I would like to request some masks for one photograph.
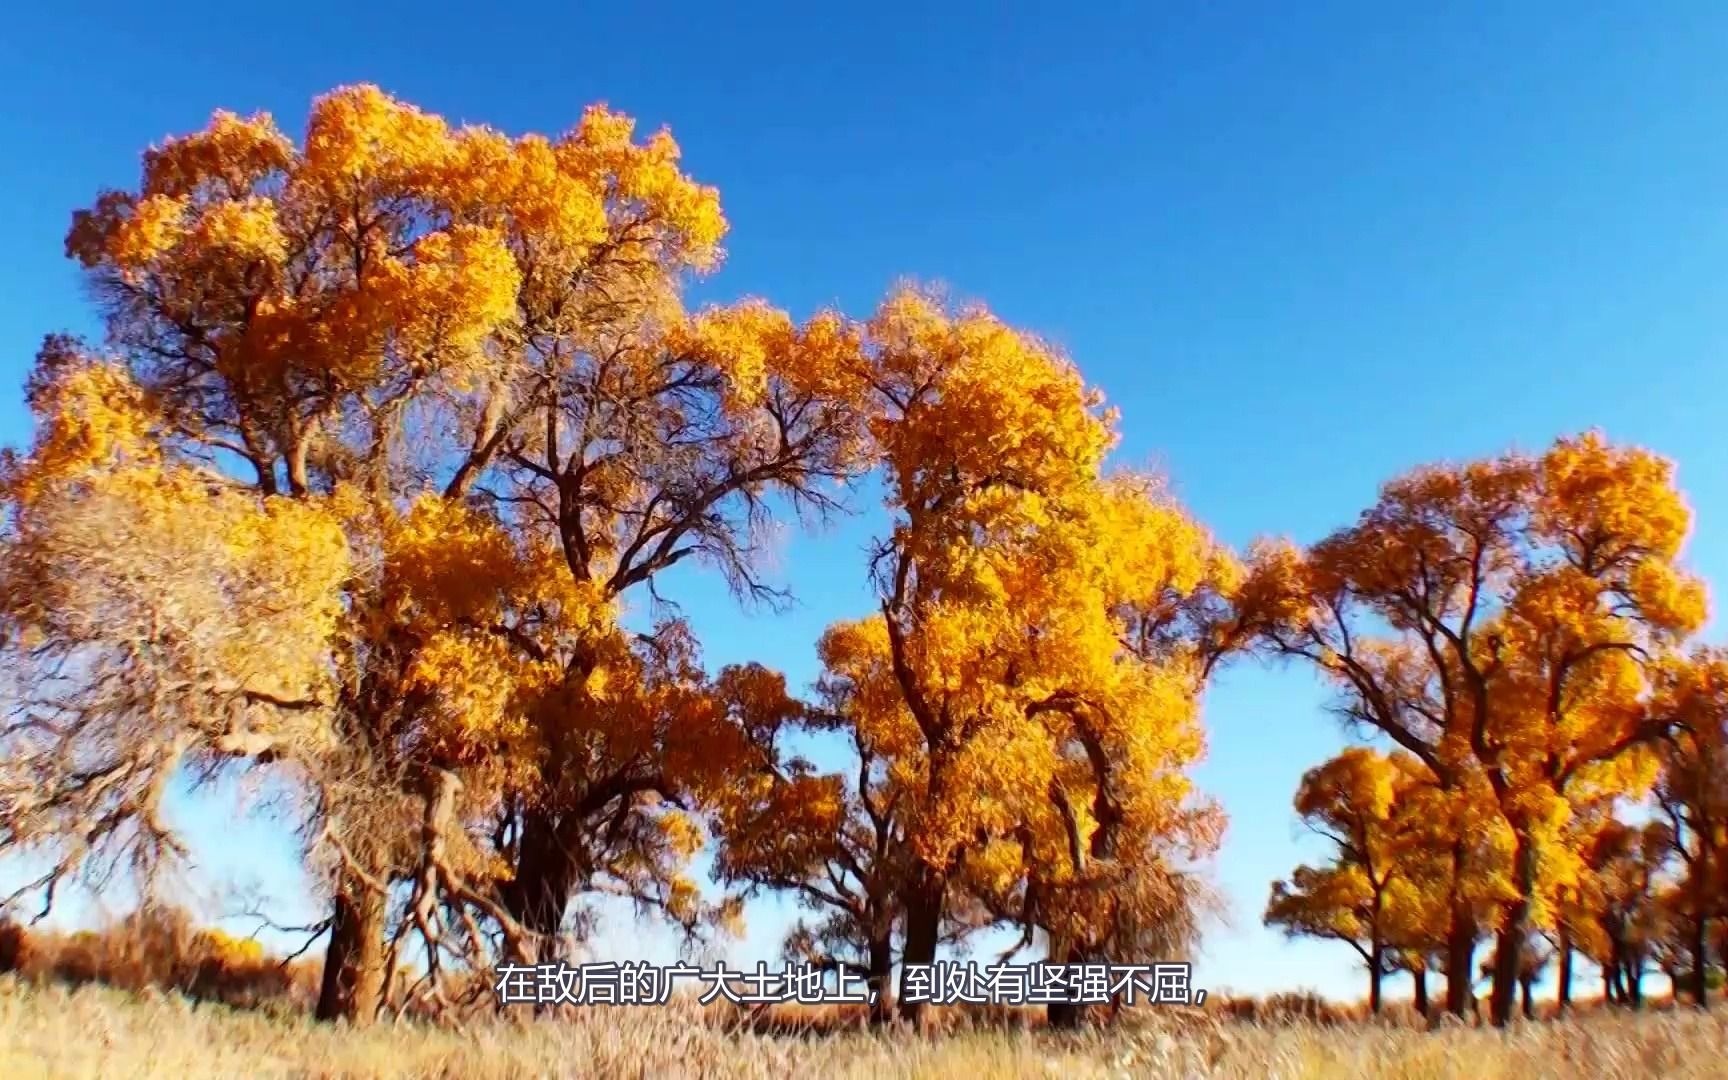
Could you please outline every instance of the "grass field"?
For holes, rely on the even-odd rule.
[[[243,1011],[154,992],[139,994],[91,984],[75,988],[0,978],[0,1076],[11,1078],[396,1077],[502,1078],[529,1077],[966,1077],[1217,1077],[1292,1080],[1309,1077],[1464,1078],[1531,1080],[1541,1077],[1720,1077],[1728,1060],[1728,1008],[1703,1016],[1689,1009],[1633,1015],[1600,1011],[1576,1019],[1518,1025],[1506,1033],[1474,1027],[1428,1033],[1404,1026],[1256,1024],[1216,1016],[1154,1017],[1132,1031],[1063,1035],[1026,1031],[969,1031],[921,1038],[898,1034],[767,1035],[724,1030],[687,1009],[604,1010],[566,1021],[486,1023],[457,1032],[414,1023],[386,1023],[361,1032],[319,1025],[284,1010]]]

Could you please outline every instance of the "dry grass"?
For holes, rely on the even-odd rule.
[[[362,1032],[317,1025],[294,1014],[238,1010],[153,990],[138,994],[106,986],[39,983],[4,975],[0,987],[0,1077],[34,1077],[448,1077],[469,1080],[526,1076],[788,1077],[1059,1077],[1144,1076],[1260,1078],[1357,1077],[1535,1080],[1545,1077],[1716,1077],[1728,1055],[1728,1014],[1699,1015],[1688,1010],[1637,1016],[1602,1013],[1577,1021],[1519,1025],[1507,1033],[1461,1028],[1431,1034],[1401,1026],[1246,1023],[1219,1015],[1156,1018],[1138,1029],[1064,1036],[1032,1031],[965,1031],[924,1038],[857,1032],[804,1038],[721,1030],[686,1009],[604,1009],[563,1021],[492,1021],[459,1032],[413,1023],[384,1024]]]
[[[1728,1057],[1728,1008],[1706,1016],[1682,1008],[1637,1015],[1598,1009],[1572,1020],[1519,1025],[1507,1033],[1459,1026],[1429,1034],[1408,1007],[1393,1006],[1375,1023],[1362,1021],[1362,1010],[1302,993],[1239,1000],[1217,995],[1204,1009],[1136,1010],[1131,1023],[1091,1034],[1059,1034],[1038,1029],[1038,1010],[997,1008],[935,1010],[935,1034],[869,1033],[858,1008],[781,1006],[753,1016],[722,1002],[704,1009],[687,998],[665,1008],[573,1010],[559,1020],[492,1016],[457,1031],[421,1022],[388,1022],[361,1032],[308,1020],[317,962],[282,966],[248,943],[194,927],[180,915],[162,912],[77,935],[28,934],[0,923],[0,991],[0,1077],[365,1077],[763,1077],[993,1077],[1142,1076],[1253,1078],[1363,1077],[1534,1080],[1544,1077],[1715,1077]]]

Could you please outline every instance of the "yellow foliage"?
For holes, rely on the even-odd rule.
[[[1520,940],[1533,929],[1574,922],[1579,898],[1595,889],[1589,851],[1604,805],[1644,796],[1659,779],[1657,744],[1670,723],[1658,693],[1668,653],[1705,621],[1703,586],[1678,562],[1691,519],[1667,461],[1641,448],[1613,446],[1595,432],[1558,440],[1541,455],[1506,454],[1470,463],[1426,466],[1393,479],[1360,521],[1302,552],[1286,545],[1261,548],[1237,596],[1239,633],[1256,635],[1274,652],[1310,660],[1339,687],[1344,712],[1419,757],[1438,783],[1417,801],[1454,836],[1472,839],[1470,875],[1447,886],[1464,892],[1485,926],[1498,926]],[[1413,883],[1444,881],[1408,853],[1398,860]],[[1442,799],[1455,800],[1461,812],[1440,814]]]
[[[26,462],[8,469],[0,477],[5,483],[2,493],[26,507],[54,484],[75,483],[91,472],[130,465],[153,466],[161,460],[160,450],[150,437],[158,420],[148,397],[121,366],[78,359],[55,371],[30,397],[39,422],[34,443]]]
[[[202,936],[213,957],[224,966],[239,969],[260,965],[266,960],[266,953],[261,942],[254,938],[237,938],[219,929],[211,929],[202,932]]]
[[[238,198],[264,179],[287,168],[293,156],[292,142],[276,128],[273,118],[264,112],[245,119],[227,110],[217,110],[203,132],[170,140],[163,146],[145,153],[143,190],[146,194],[186,198],[207,190],[211,197]]]
[[[339,199],[366,185],[385,192],[412,192],[432,184],[450,149],[450,129],[442,119],[390,98],[373,85],[359,85],[339,89],[319,97],[312,105],[302,157],[294,170],[293,185],[316,198]]]
[[[1204,750],[1197,698],[1205,673],[1205,608],[1240,586],[1240,566],[1147,476],[1104,474],[1103,460],[1114,440],[1113,417],[1065,359],[979,308],[948,309],[934,293],[905,287],[892,293],[863,329],[861,356],[873,391],[872,432],[883,463],[896,527],[876,568],[884,600],[882,615],[830,627],[819,645],[827,685],[840,695],[856,740],[886,764],[885,784],[905,816],[907,853],[938,881],[962,870],[972,887],[1004,897],[1020,882],[1037,881],[1052,905],[1039,915],[1076,941],[1107,933],[1115,891],[1093,887],[1107,868],[1182,851],[1201,856],[1217,841],[1216,812],[1199,804],[1187,771]]]

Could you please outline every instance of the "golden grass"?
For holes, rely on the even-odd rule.
[[[1448,1078],[1532,1080],[1545,1077],[1719,1077],[1728,1058],[1728,1009],[1704,1016],[1688,1009],[1640,1015],[1604,1012],[1569,1021],[1518,1025],[1506,1033],[1466,1027],[1427,1033],[1404,1026],[1254,1024],[1219,1015],[1154,1017],[1133,1029],[1068,1035],[1031,1031],[974,1030],[927,1037],[861,1032],[801,1037],[722,1030],[688,1008],[603,1009],[560,1021],[496,1020],[457,1031],[402,1021],[359,1031],[320,1025],[284,1009],[239,1010],[151,990],[140,994],[94,984],[75,987],[0,976],[0,1077],[172,1078],[233,1077],[447,1077],[468,1080],[525,1077],[949,1077],[1213,1077],[1288,1080],[1325,1077]]]

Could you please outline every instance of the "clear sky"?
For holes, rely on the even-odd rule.
[[[762,294],[800,314],[830,302],[862,314],[902,274],[941,281],[1062,344],[1123,412],[1122,460],[1162,465],[1189,506],[1231,544],[1276,532],[1307,542],[1353,519],[1385,477],[1422,461],[1482,454],[1594,426],[1673,455],[1698,517],[1690,560],[1716,583],[1728,582],[1728,494],[1721,429],[1728,420],[1728,9],[1714,3],[1520,3],[1494,13],[1430,4],[1061,4],[1007,14],[997,5],[870,5],[867,14],[838,14],[821,5],[512,6],[510,12],[445,4],[95,5],[64,1],[17,6],[0,29],[0,146],[0,442],[24,438],[19,383],[44,331],[94,329],[73,267],[60,253],[68,216],[105,185],[132,186],[146,144],[200,126],[214,107],[269,111],[296,133],[315,94],[365,80],[454,120],[557,133],[596,100],[675,131],[694,175],[719,186],[732,229],[726,265],[704,294]],[[1211,753],[1199,776],[1232,816],[1216,875],[1235,905],[1235,926],[1213,933],[1195,985],[1249,991],[1302,987],[1355,996],[1363,980],[1344,946],[1288,943],[1257,925],[1269,882],[1316,848],[1300,840],[1289,802],[1300,774],[1343,744],[1314,681],[1300,670],[1237,666],[1208,695]],[[869,514],[820,535],[789,538],[781,562],[802,606],[777,619],[740,613],[713,584],[686,574],[672,584],[716,663],[756,657],[807,683],[821,626],[866,610],[862,546],[882,520]],[[209,866],[264,867],[270,837],[206,806],[196,825]],[[764,907],[739,960],[768,956],[785,912]]]

